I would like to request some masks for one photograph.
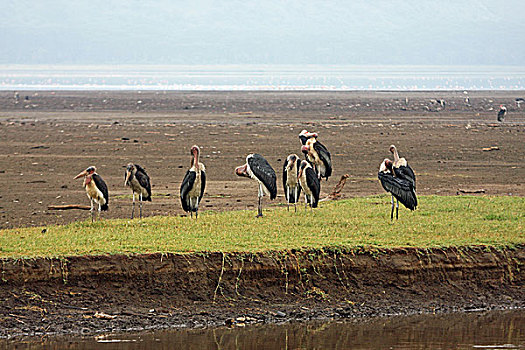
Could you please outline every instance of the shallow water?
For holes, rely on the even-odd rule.
[[[243,327],[191,330],[177,330],[93,336],[81,338],[56,338],[40,339],[30,338],[20,341],[10,341],[7,347],[38,349],[179,349],[429,349],[512,349],[525,348],[525,310],[485,312],[439,315],[395,316],[397,317],[338,321],[296,323],[277,325],[255,325]]]
[[[332,91],[347,90],[519,90],[525,87],[525,66],[363,66],[345,65],[341,66],[309,65],[221,65],[199,66],[70,66],[22,65],[0,65],[0,90],[193,90],[327,90]]]

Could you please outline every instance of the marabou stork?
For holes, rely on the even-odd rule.
[[[331,176],[332,172],[332,166],[330,153],[328,151],[325,146],[320,143],[315,137],[312,137],[307,139],[301,150],[305,154],[306,158],[312,165],[317,174],[319,179],[325,178],[327,180]]]
[[[109,198],[108,189],[106,184],[100,176],[96,173],[96,169],[94,166],[90,166],[85,170],[77,175],[74,179],[77,179],[81,177],[84,177],[83,185],[85,188],[87,195],[91,202],[91,208],[90,210],[92,222],[94,221],[94,203],[98,203],[98,207],[99,217],[102,210],[107,211],[108,209]]]
[[[151,201],[151,190],[150,179],[148,175],[144,169],[140,165],[136,164],[129,163],[126,168],[125,175],[125,181],[124,185],[129,186],[132,190],[133,196],[133,200],[131,218],[132,220],[134,218],[135,200],[135,194],[137,194],[139,198],[139,205],[140,217],[142,220],[142,201]]]
[[[246,157],[246,163],[243,165],[236,168],[235,171],[236,175],[251,178],[257,181],[259,185],[258,198],[258,213],[257,217],[263,217],[262,206],[262,198],[265,193],[269,194],[271,200],[275,199],[277,194],[276,174],[274,170],[264,157],[259,154],[251,154]]]
[[[393,154],[394,158],[393,167],[393,171],[395,176],[412,182],[413,184],[414,192],[416,189],[416,178],[415,174],[413,170],[407,163],[406,158],[400,158],[397,149],[395,145],[391,145],[389,149],[392,154]]]
[[[320,183],[316,173],[312,167],[307,161],[303,160],[301,163],[299,172],[298,179],[303,190],[305,195],[305,210],[309,204],[311,208],[317,208],[318,204],[320,192]]]
[[[296,205],[300,197],[301,187],[298,181],[300,162],[301,162],[299,158],[296,154],[290,154],[284,163],[283,168],[283,187],[289,211],[289,203],[294,203],[295,211],[297,210]]]
[[[399,177],[394,177],[393,163],[390,159],[385,159],[380,166],[378,174],[378,177],[384,189],[392,195],[391,220],[393,220],[394,206],[394,196],[397,200],[396,211],[396,219],[398,219],[398,215],[399,201],[408,209],[413,210],[417,208],[417,199],[413,182],[407,179]]]
[[[501,105],[500,106],[500,110],[499,110],[497,118],[498,122],[503,122],[507,114],[507,108],[505,106]]]
[[[191,163],[191,168],[187,171],[180,188],[181,203],[184,211],[190,212],[191,217],[194,211],[197,219],[198,215],[198,208],[203,196],[206,184],[206,178],[205,167],[203,163],[199,162],[200,152],[199,146],[193,145],[190,152],[192,154]]]

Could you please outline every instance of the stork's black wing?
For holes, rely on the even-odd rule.
[[[394,172],[396,177],[399,178],[411,181],[412,181],[413,187],[415,192],[416,188],[416,177],[414,172],[412,168],[409,165],[405,166],[394,167]]]
[[[327,180],[332,173],[332,167],[331,156],[329,152],[325,146],[318,141],[316,141],[313,145],[314,149],[318,154],[320,159],[323,163],[326,169],[325,176],[324,176]]]
[[[301,163],[300,159],[298,159],[296,160],[297,164],[297,172],[296,176],[298,177],[299,176],[300,168],[300,163]],[[297,197],[298,198],[299,198],[301,193],[302,188],[301,187],[300,183],[298,180],[298,184],[297,188],[298,186],[297,192],[298,190]]]
[[[497,120],[501,122],[502,121],[503,121],[505,117],[505,113],[506,111],[502,109],[498,112],[498,115]]]
[[[135,166],[137,170],[135,174],[135,176],[140,185],[147,190],[148,196],[147,198],[143,198],[143,200],[150,201],[151,201],[151,188],[150,179],[145,170],[140,166],[136,164],[135,165]]]
[[[105,204],[101,206],[101,210],[105,210],[104,211],[108,210],[109,199],[109,195],[107,186],[103,179],[97,174],[93,174],[92,177],[93,181],[94,181],[96,186],[100,191],[103,195],[104,198],[106,202]]]
[[[199,198],[199,204],[201,201],[205,190],[206,182],[206,176],[205,171],[201,170],[201,190]]]
[[[191,209],[188,205],[187,195],[194,185],[196,177],[196,173],[192,171],[188,170],[182,182],[180,190],[181,203],[184,211],[188,212],[192,210]]]
[[[307,137],[303,135],[299,135],[299,138],[303,146],[304,145],[305,145],[307,140],[309,139]]]
[[[287,194],[286,188],[287,180],[287,172],[286,168],[288,163],[287,159],[285,159],[283,166],[282,180],[284,193],[285,193],[285,198]],[[286,198],[287,200],[289,199],[287,198]]]
[[[404,205],[407,209],[414,210],[417,206],[417,198],[411,181],[404,179],[395,177],[390,173],[379,172],[378,177],[384,189],[389,192]]]
[[[306,175],[307,185],[311,191],[314,198],[314,200],[312,206],[314,208],[316,208],[318,204],[320,192],[320,183],[317,175],[313,169],[313,168],[309,167],[305,169]]]
[[[274,170],[264,157],[258,154],[254,154],[247,159],[248,164],[251,170],[258,180],[262,182],[265,187],[266,187],[270,194],[270,199],[275,199],[277,194],[276,174]]]

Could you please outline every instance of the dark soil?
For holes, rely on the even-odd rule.
[[[234,253],[158,254],[131,256],[98,256],[57,259],[3,260],[0,287],[0,337],[54,334],[83,334],[177,327],[205,327],[223,325],[235,326],[257,323],[271,323],[298,320],[349,318],[384,315],[486,310],[500,308],[525,307],[525,246],[503,249],[481,247],[438,249],[348,250],[336,249],[272,252],[249,254]]]
[[[419,194],[457,195],[458,190],[484,190],[487,195],[525,195],[524,178],[525,107],[517,108],[515,98],[524,96],[525,92],[469,92],[470,104],[466,105],[464,92],[64,92],[22,92],[30,98],[17,103],[12,92],[0,92],[0,228],[60,224],[88,218],[89,212],[76,210],[62,211],[47,210],[49,205],[90,204],[79,180],[73,180],[73,176],[93,164],[109,186],[110,196],[109,211],[102,216],[112,218],[129,217],[131,208],[131,191],[124,186],[123,166],[132,161],[147,168],[153,184],[153,201],[145,204],[144,215],[183,215],[178,196],[180,184],[190,163],[190,147],[194,144],[201,146],[202,159],[209,174],[203,210],[255,209],[257,189],[252,180],[235,177],[234,167],[244,163],[246,155],[256,152],[265,156],[280,176],[283,161],[289,153],[300,153],[299,132],[305,128],[319,133],[319,138],[333,154],[334,173],[328,182],[322,182],[322,195],[329,193],[342,174],[348,173],[350,177],[341,195],[349,197],[384,193],[376,177],[379,165],[385,157],[391,157],[388,147],[393,142],[417,173]],[[510,110],[504,123],[496,123],[496,115],[501,103]],[[280,188],[273,206],[285,201]],[[445,109],[431,100],[446,99]],[[494,146],[500,148],[492,151],[482,150]]]

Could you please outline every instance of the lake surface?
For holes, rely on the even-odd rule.
[[[0,90],[193,90],[239,90],[243,91],[266,90],[322,90],[333,91],[364,90],[525,90],[525,66],[361,66],[281,65],[233,65],[211,66],[71,66],[30,65],[0,65]]]
[[[244,327],[190,330],[173,330],[148,333],[94,336],[82,338],[32,339],[8,343],[8,347],[38,349],[227,349],[393,349],[525,349],[525,310],[513,310],[440,315],[399,316],[384,318],[322,322],[295,323],[278,325],[253,325]]]

